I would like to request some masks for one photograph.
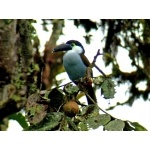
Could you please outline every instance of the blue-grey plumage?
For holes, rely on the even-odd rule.
[[[66,52],[63,57],[63,64],[65,69],[68,74],[69,78],[74,81],[84,77],[86,72],[86,68],[87,68],[81,59],[80,55],[75,51],[74,50],[70,50]]]

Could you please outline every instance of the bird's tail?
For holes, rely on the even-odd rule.
[[[93,87],[91,85],[89,85],[86,87],[86,92],[88,93],[86,94],[87,101],[89,106],[91,104],[94,104],[93,101],[96,103],[97,103],[97,99],[96,99],[96,96]],[[89,95],[92,98],[92,100],[89,98]],[[94,100],[92,101],[92,100]]]

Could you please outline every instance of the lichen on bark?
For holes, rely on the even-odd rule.
[[[6,19],[4,20],[0,20],[0,73],[0,120],[1,120],[6,117],[13,113],[17,112],[23,108],[24,106],[28,91],[27,92],[28,80],[28,68],[30,67],[32,60],[32,50],[33,50],[31,41],[33,36],[35,32],[35,30],[32,25],[33,20],[23,19],[16,19],[12,20]],[[14,87],[15,90],[11,91],[9,87]],[[10,91],[10,95],[8,95],[9,93],[4,91]]]
[[[2,20],[0,20],[0,70],[1,74],[0,83],[1,86],[7,84],[5,83],[9,83],[11,79],[11,75],[13,74],[15,70],[15,66],[17,59],[17,57],[15,45],[17,37],[16,30],[16,26],[17,20],[13,20],[11,23],[7,24]]]

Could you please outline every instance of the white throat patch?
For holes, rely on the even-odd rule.
[[[73,46],[72,50],[78,53],[79,54],[83,52],[83,49],[79,46]]]

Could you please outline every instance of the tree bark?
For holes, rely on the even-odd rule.
[[[33,29],[31,24],[33,20],[27,20],[17,19],[15,20],[0,20],[0,121],[11,114],[12,114],[21,110],[24,106],[26,99],[27,95],[27,91],[28,81],[27,70],[31,63],[32,45],[31,41],[32,35],[32,31]]]
[[[16,28],[17,20],[14,20],[10,23],[5,22],[4,20],[0,20],[0,73],[1,71],[0,78],[0,87],[1,87],[6,84],[10,83],[11,77],[14,73],[15,71],[15,67],[17,60],[16,46],[15,45],[17,38]],[[1,100],[1,96],[0,98]]]

